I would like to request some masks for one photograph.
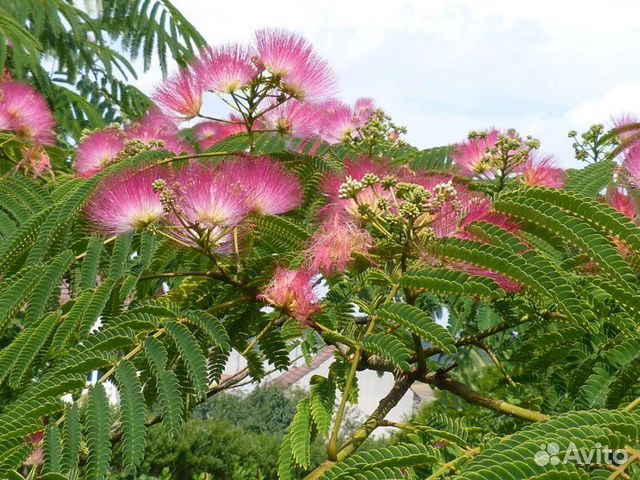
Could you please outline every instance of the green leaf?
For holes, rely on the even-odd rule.
[[[183,325],[176,323],[168,323],[165,327],[169,335],[174,342],[187,369],[190,378],[198,394],[204,396],[208,390],[208,379],[206,359],[198,343],[190,331]]]
[[[120,408],[122,419],[122,457],[126,472],[133,475],[143,460],[146,435],[145,419],[146,415],[145,401],[142,392],[142,386],[133,364],[128,361],[121,361],[117,370],[117,375],[120,393]]]
[[[110,431],[111,424],[110,417],[110,407],[106,392],[102,384],[98,384],[89,388],[89,391],[86,415],[88,457],[86,478],[98,480],[99,479],[106,479],[108,472],[111,446]]]
[[[409,363],[411,352],[400,340],[392,335],[381,333],[377,333],[366,336],[361,342],[363,349],[369,353],[375,354],[380,356],[392,363],[396,367],[407,372],[411,368]]]
[[[454,337],[444,328],[433,321],[427,313],[411,305],[400,303],[385,304],[377,311],[381,317],[397,323],[408,329],[413,333],[426,340],[442,351],[449,354],[453,354],[456,350]]]
[[[289,430],[289,434],[291,443],[291,448],[293,460],[301,467],[307,469],[310,465],[311,421],[312,421],[310,403],[308,397],[299,402],[296,411],[295,415]]]

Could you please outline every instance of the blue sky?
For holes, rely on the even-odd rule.
[[[211,44],[250,40],[253,30],[267,26],[288,28],[302,33],[333,66],[339,77],[339,96],[349,102],[361,96],[370,96],[399,123],[408,127],[408,141],[423,148],[456,142],[464,138],[469,130],[495,126],[503,128],[514,127],[524,134],[532,134],[542,140],[542,151],[554,155],[563,166],[575,165],[566,133],[571,129],[583,129],[596,122],[608,123],[610,115],[625,112],[640,112],[640,2],[633,0],[583,1],[429,0],[248,0],[228,5],[210,0],[173,0],[175,4],[199,30]],[[148,93],[159,80],[159,72],[154,71],[137,82]]]

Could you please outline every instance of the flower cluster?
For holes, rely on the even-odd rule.
[[[361,130],[378,110],[371,99],[358,99],[353,107],[330,97],[335,89],[335,78],[327,63],[317,54],[306,40],[297,34],[278,29],[266,29],[256,32],[252,45],[233,44],[204,48],[194,62],[165,81],[156,91],[154,97],[158,105],[177,120],[183,121],[199,118],[206,120],[195,126],[196,137],[202,149],[207,149],[223,139],[241,132],[270,131],[303,139],[318,138],[330,143],[346,142],[361,137]],[[226,118],[215,118],[202,113],[205,95],[210,93],[222,98],[234,111]],[[398,128],[397,135],[403,132]]]
[[[513,130],[509,130],[503,133],[496,129],[485,131],[474,131],[469,134],[468,140],[457,145],[453,151],[452,158],[460,174],[467,177],[489,180],[499,180],[500,188],[509,177],[518,176],[521,183],[531,186],[543,186],[551,188],[562,188],[564,184],[564,171],[554,166],[551,157],[538,158],[534,153],[539,147],[539,141],[530,137],[524,140]]]
[[[43,147],[55,144],[55,119],[44,98],[41,94],[28,85],[11,79],[5,79],[0,84],[0,130],[13,132],[20,140],[27,143],[22,150],[23,156],[17,167],[19,168],[24,166],[27,171],[31,171],[36,177],[51,170],[50,158]]]
[[[281,214],[297,208],[302,200],[302,192],[298,179],[281,165],[266,157],[241,157],[233,158],[214,166],[195,163],[180,169],[174,169],[158,165],[114,175],[103,181],[88,205],[87,214],[99,230],[105,233],[125,233],[149,227],[178,243],[213,254],[225,254],[237,248],[237,235],[232,234],[251,214],[264,215]]]
[[[192,147],[183,141],[180,137],[178,128],[174,120],[157,109],[152,109],[144,118],[127,126],[124,130],[114,127],[109,127],[89,132],[82,138],[76,154],[74,165],[75,170],[80,177],[89,178],[99,173],[102,169],[124,157],[132,156],[141,151],[151,149],[163,149],[178,154],[185,152],[189,154],[193,151]]]
[[[313,276],[311,272],[305,269],[297,270],[289,270],[282,267],[278,267],[271,281],[258,297],[279,310],[290,315],[296,319],[302,324],[309,324],[311,316],[320,310],[319,300],[313,289]]]

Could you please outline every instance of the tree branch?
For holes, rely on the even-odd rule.
[[[513,405],[505,401],[492,399],[484,396],[477,392],[467,385],[452,378],[448,375],[441,372],[433,372],[426,375],[423,380],[429,384],[450,392],[464,399],[471,404],[477,405],[520,419],[532,422],[544,421],[549,419],[550,417],[542,413]]]

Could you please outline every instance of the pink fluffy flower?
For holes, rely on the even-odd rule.
[[[282,267],[278,267],[271,281],[264,290],[258,297],[278,309],[287,313],[303,324],[311,324],[310,317],[320,310],[319,300],[313,290],[312,276],[311,272],[304,270],[289,270]]]
[[[158,104],[181,120],[188,120],[197,117],[202,106],[202,90],[201,81],[191,69],[184,69],[173,76],[165,80],[157,89],[153,98]]]
[[[500,132],[496,128],[488,131],[484,138],[472,138],[456,146],[452,155],[453,160],[463,175],[474,176],[479,173],[483,173],[481,163],[487,152],[491,148],[496,144]]]
[[[266,112],[263,118],[264,124],[267,129],[277,130],[280,134],[290,135],[297,138],[308,138],[317,134],[320,124],[320,114],[319,107],[314,104],[306,102],[301,102],[294,99],[289,99],[284,103]]]
[[[12,80],[7,80],[0,83],[0,123],[4,129],[11,130],[28,140],[45,145],[55,145],[55,135],[53,129],[55,125],[55,120],[43,96],[28,85]]]
[[[277,29],[264,29],[256,32],[256,47],[259,54],[259,63],[271,74],[281,79],[284,90],[299,100],[318,100],[326,97],[331,94],[335,87],[335,80],[334,75],[327,63],[316,54],[309,43],[303,38],[297,34]]]
[[[523,286],[507,277],[498,273],[469,264],[459,263],[454,265],[450,265],[451,268],[476,276],[486,277],[492,279],[497,283],[499,287],[508,292],[516,293],[523,290]]]
[[[223,140],[234,135],[248,132],[245,126],[239,118],[230,115],[230,123],[213,121],[209,121],[198,123],[194,128],[194,133],[197,140],[203,150],[208,149]],[[261,129],[261,123],[257,122],[253,126],[257,129]]]
[[[125,171],[104,180],[95,193],[87,208],[87,215],[97,226],[99,230],[105,233],[124,233],[138,230],[162,219],[165,215],[159,194],[153,191],[153,183],[160,178],[166,180],[170,178],[170,172],[159,166],[135,171]]]
[[[374,102],[371,98],[360,98],[356,100],[354,108],[354,120],[357,128],[362,128],[367,122],[376,110]]]
[[[563,188],[565,183],[565,170],[554,166],[551,157],[546,157],[540,160],[534,158],[530,158],[524,163],[520,180],[524,185],[531,186],[539,186],[558,189]]]
[[[640,142],[632,145],[625,153],[624,160],[622,164],[622,168],[626,178],[631,185],[637,188],[640,188]]]
[[[637,215],[636,209],[630,197],[624,193],[625,192],[621,189],[613,185],[608,187],[607,192],[607,203],[612,207],[631,219],[635,219]]]
[[[153,141],[158,141],[163,143],[162,149],[178,154],[185,152],[190,153],[194,150],[191,147],[179,138],[179,131],[173,119],[164,114],[159,109],[154,108],[142,119],[130,125],[126,130],[126,135],[128,140],[137,140],[147,144]]]
[[[196,73],[202,86],[206,90],[223,93],[231,93],[249,84],[258,74],[258,70],[252,60],[252,53],[248,48],[235,44],[231,44],[215,48],[209,47],[201,51],[200,57],[195,66]]]
[[[93,132],[83,139],[78,148],[76,155],[76,160],[74,167],[80,177],[89,178],[95,175],[107,165],[115,161],[125,145],[125,137],[122,131],[115,128],[106,128]]]
[[[340,173],[330,173],[326,175],[322,183],[321,187],[324,193],[328,195],[331,199],[337,199],[340,187],[348,178],[359,181],[361,181],[366,174],[372,173],[381,178],[385,177],[391,173],[389,166],[385,161],[377,161],[365,156],[362,156],[355,160],[347,160],[344,165],[344,170]]]
[[[367,231],[359,227],[342,215],[335,215],[323,224],[318,232],[313,238],[307,254],[311,258],[310,267],[312,272],[320,272],[329,277],[343,272],[351,261],[353,254],[366,254],[373,243],[373,239]]]
[[[617,117],[612,118],[613,126],[619,138],[622,142],[631,144],[640,142],[640,119],[635,115],[629,113],[625,113]]]
[[[22,148],[22,153],[23,157],[16,167],[17,170],[23,167],[35,177],[39,177],[48,172],[49,172],[53,175],[51,163],[49,156],[42,146],[34,144],[26,148]]]
[[[40,431],[31,435],[28,442],[34,449],[27,459],[24,461],[23,465],[29,467],[36,467],[44,463],[44,450],[43,446],[44,442],[44,431]]]
[[[245,219],[249,213],[249,208],[241,192],[232,187],[217,170],[211,166],[203,166],[197,163],[184,168],[178,173],[177,182],[180,190],[178,196],[177,203],[180,213],[190,222],[208,228],[237,225]]]
[[[285,213],[298,207],[302,202],[302,190],[298,178],[278,163],[266,157],[255,157],[243,156],[222,164],[221,173],[230,184],[244,192],[248,204],[253,212],[263,215],[275,215]]]
[[[333,144],[342,143],[348,141],[357,133],[358,125],[354,112],[350,106],[338,101],[332,100],[321,105],[320,110],[323,111],[322,122],[320,132],[321,138],[328,143]]]

